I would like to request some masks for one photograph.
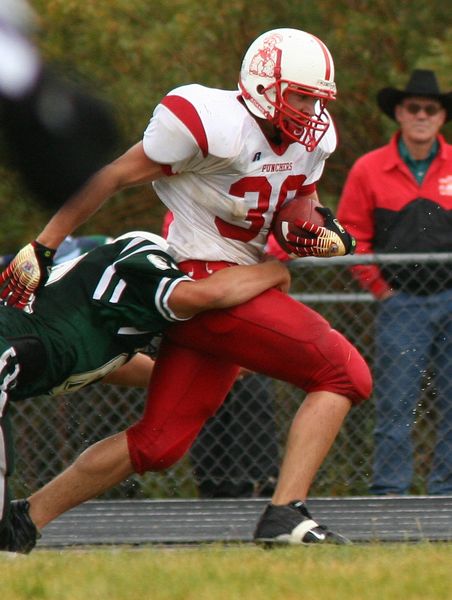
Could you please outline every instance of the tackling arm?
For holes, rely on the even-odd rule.
[[[173,312],[180,318],[189,318],[200,312],[213,309],[222,309],[241,304],[260,294],[270,288],[276,287],[285,292],[289,290],[290,280],[289,270],[277,260],[270,260],[261,264],[249,266],[233,266],[218,271],[207,278],[191,282],[183,281],[176,286],[169,300],[169,305]]]

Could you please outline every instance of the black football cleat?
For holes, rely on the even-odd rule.
[[[303,502],[297,500],[285,505],[275,505],[269,504],[258,522],[254,535],[254,542],[268,546],[284,544],[292,545],[329,544],[345,545],[353,543],[342,535],[332,532],[325,526],[315,522]]]
[[[9,514],[0,530],[0,550],[25,554],[29,554],[36,544],[37,540],[41,537],[37,529],[29,515],[29,502],[26,500],[16,500],[11,502],[10,507]]]

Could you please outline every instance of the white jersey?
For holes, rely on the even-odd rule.
[[[322,173],[326,159],[336,148],[336,133],[332,124],[317,148],[309,153],[301,144],[295,143],[279,147],[271,144],[240,100],[238,91],[225,91],[194,84],[177,88],[167,95],[156,108],[143,137],[144,151],[149,158],[166,166],[169,177],[162,177],[153,183],[156,193],[175,216],[168,233],[169,251],[178,262],[191,259],[210,261],[228,261],[240,264],[253,264],[261,259],[275,211],[285,200],[293,197],[298,190],[313,191]]]

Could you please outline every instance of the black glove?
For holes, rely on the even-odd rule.
[[[56,250],[51,249],[35,241],[22,248],[4,271],[0,275],[0,297],[3,303],[12,306],[22,309],[29,303],[31,297],[47,280]]]

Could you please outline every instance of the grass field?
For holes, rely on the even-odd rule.
[[[0,599],[5,600],[290,600],[450,600],[452,596],[452,544],[422,544],[411,545],[390,544],[341,547],[319,547],[285,548],[268,551],[252,546],[231,546],[207,545],[190,548],[149,548],[132,549],[121,547],[91,550],[36,551],[28,556],[10,555],[0,552]]]

